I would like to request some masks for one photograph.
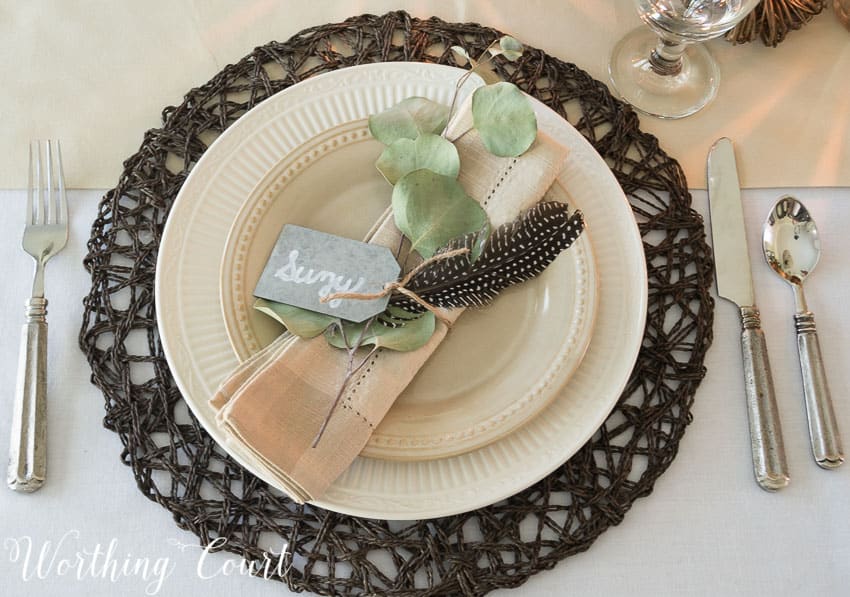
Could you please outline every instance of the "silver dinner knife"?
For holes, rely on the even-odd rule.
[[[718,295],[736,304],[740,309],[742,324],[741,336],[747,404],[754,471],[757,482],[765,490],[774,491],[789,485],[789,477],[779,416],[765,339],[761,326],[759,312],[755,301],[733,143],[727,137],[715,141],[708,155],[707,168],[709,203]]]

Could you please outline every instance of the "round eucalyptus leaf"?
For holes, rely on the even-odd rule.
[[[511,36],[506,35],[499,39],[499,43],[501,53],[507,60],[514,61],[522,56],[524,48],[520,42]]]
[[[373,137],[386,145],[390,145],[397,140],[402,138],[413,139],[424,133],[441,133],[447,124],[449,108],[443,105],[421,97],[409,97],[394,106],[378,114],[369,117],[369,130]]]
[[[312,338],[324,332],[330,325],[339,320],[334,317],[285,304],[258,298],[253,305],[255,309],[271,317],[286,327],[289,332],[303,338]]]
[[[450,48],[455,57],[457,62],[459,66],[464,66],[468,63],[473,63],[474,67],[474,61],[469,55],[465,48],[455,45]]]
[[[403,326],[394,328],[377,323],[375,333],[375,346],[403,352],[416,350],[426,344],[433,334],[436,326],[436,319],[433,313],[427,312],[417,318],[406,322]]]
[[[464,234],[480,230],[488,220],[486,214],[478,202],[467,195],[461,185],[455,178],[446,176],[421,168],[407,174],[398,181],[393,190],[392,205],[395,222],[400,231],[410,240],[411,250],[415,250],[424,258],[428,258],[449,241]]]
[[[511,62],[515,61],[522,56],[522,52],[518,52],[509,50],[505,50],[501,52],[501,53],[507,60]]]
[[[427,312],[413,319],[408,319],[400,327],[392,327],[384,325],[377,321],[372,322],[361,342],[362,346],[372,345],[381,348],[403,352],[415,350],[426,344],[434,332],[436,323],[434,313]],[[349,343],[355,343],[362,333],[367,322],[356,323],[344,322],[345,336]],[[324,333],[329,344],[338,348],[348,349],[338,326],[333,326]]]
[[[437,173],[456,178],[460,167],[460,162],[457,150],[453,144],[441,136],[429,133],[418,136],[415,140],[405,139],[398,139],[384,150],[376,163],[376,167],[393,186],[402,177],[408,173],[420,169],[427,169]]]
[[[513,83],[501,82],[476,89],[472,101],[473,125],[477,129],[486,148],[492,153],[501,157],[516,157],[525,152],[533,143],[537,134],[537,119],[528,99]]]

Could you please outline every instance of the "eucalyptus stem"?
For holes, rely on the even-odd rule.
[[[410,270],[407,270],[407,265],[411,255],[412,251],[408,251],[402,263],[401,271],[404,276]]]
[[[400,236],[399,241],[395,254],[396,261],[400,261],[401,252],[403,248],[405,238],[403,234],[401,235]]]
[[[360,363],[352,370],[351,374],[352,376],[358,373],[362,369],[365,364],[369,362],[374,355],[380,348],[377,346],[373,346],[373,347]]]
[[[312,443],[311,448],[316,448],[328,425],[331,417],[344,393],[352,374],[348,371],[340,387],[333,403],[319,430],[316,435]]]
[[[490,53],[491,48],[499,44],[499,39],[496,39],[487,47],[477,60],[472,60],[473,67],[461,76],[456,84],[446,121],[447,125],[443,131],[442,136],[446,139],[447,133],[456,104],[457,99],[460,90],[471,75],[481,67],[491,62],[493,57]]]
[[[447,133],[456,104],[459,91],[474,71],[475,69],[473,68],[460,77],[456,85],[452,98],[446,120],[446,126],[442,133],[443,138],[447,138]]]
[[[346,368],[346,372],[335,398],[312,443],[310,448],[315,448],[318,444],[326,429],[332,416],[336,409],[350,382],[353,377],[376,352],[377,346],[371,350],[363,361],[355,367],[354,362],[357,350],[361,347],[368,331],[371,326],[378,317],[374,316],[367,320],[354,343],[350,344],[346,334],[344,326],[340,320],[334,324],[338,327],[347,351],[348,360]]]

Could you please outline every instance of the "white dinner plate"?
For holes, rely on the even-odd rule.
[[[590,341],[596,306],[596,280],[588,232],[534,280],[503,292],[488,308],[468,310],[452,327],[451,333],[395,402],[373,433],[361,454],[368,457],[409,461],[443,458],[478,449],[514,431],[547,406],[578,366]],[[389,203],[391,188],[373,165],[384,147],[369,134],[367,119],[335,125],[286,155],[256,185],[235,218],[224,249],[220,278],[221,302],[226,331],[239,360],[245,360],[285,331],[275,320],[253,309],[253,292],[284,224],[296,224],[351,238],[364,239]],[[288,119],[340,121],[338,114],[318,114],[324,105],[305,102]],[[547,199],[569,202],[568,195],[559,182],[547,194]],[[241,152],[258,151],[259,144],[245,144]],[[342,92],[360,96],[364,90]]]
[[[360,456],[315,504],[328,509],[360,516],[390,519],[414,519],[447,515],[490,504],[523,489],[548,474],[578,450],[608,416],[629,377],[643,334],[647,297],[646,270],[640,237],[630,207],[609,169],[583,137],[555,113],[535,101],[539,126],[571,150],[565,169],[557,178],[569,204],[584,211],[597,272],[598,294],[596,321],[590,343],[574,374],[542,413],[518,429],[479,449],[452,457],[404,462]],[[158,324],[166,357],[187,404],[214,439],[240,463],[257,475],[250,458],[217,427],[209,400],[221,380],[239,363],[226,334],[219,291],[219,274],[228,232],[252,190],[288,155],[338,125],[357,122],[414,94],[448,104],[460,71],[449,67],[416,63],[382,63],[344,69],[310,79],[271,97],[242,118],[216,140],[191,172],[171,210],[160,247],[156,279]],[[307,104],[318,106],[313,119],[292,119]],[[506,338],[519,331],[505,329]]]

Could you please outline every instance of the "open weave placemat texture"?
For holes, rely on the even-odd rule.
[[[188,411],[169,370],[158,335],[154,301],[154,281],[159,241],[170,207],[189,172],[214,137],[265,98],[310,76],[356,64],[384,61],[420,61],[454,64],[449,46],[462,45],[476,57],[501,33],[479,25],[415,19],[402,11],[379,16],[366,15],[305,30],[283,43],[271,42],[224,69],[208,83],[189,92],[181,105],[164,109],[162,127],[148,131],[138,152],[127,160],[119,184],[102,198],[84,262],[92,277],[80,339],[105,400],[105,426],[118,434],[124,446],[121,458],[131,468],[142,493],[171,512],[178,526],[197,535],[204,545],[219,537],[218,545],[260,565],[285,542],[284,565],[272,575],[293,590],[329,595],[482,595],[497,588],[518,586],[536,573],[588,548],[603,531],[620,522],[635,500],[647,494],[674,458],[688,422],[695,392],[705,373],[703,359],[712,339],[713,302],[709,294],[713,265],[701,217],[691,209],[684,173],[651,135],[641,132],[635,112],[613,98],[606,87],[575,66],[530,47],[516,64],[496,62],[499,73],[567,118],[606,159],[629,198],[643,236],[649,276],[649,307],[642,349],[622,397],[607,421],[575,456],[539,483],[500,503],[458,516],[403,523],[361,519],[296,504],[245,471],[216,445]]]

